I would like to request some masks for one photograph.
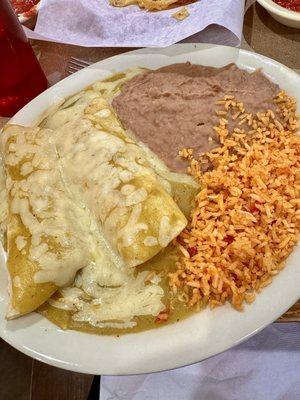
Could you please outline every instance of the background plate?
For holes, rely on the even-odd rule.
[[[237,344],[253,335],[280,316],[299,299],[300,291],[300,247],[298,246],[288,260],[287,266],[274,281],[272,285],[268,286],[251,306],[247,306],[242,314],[227,306],[212,310],[207,309],[178,323],[150,331],[118,337],[99,336],[71,331],[63,331],[39,315],[34,313],[14,321],[6,322],[5,317],[7,302],[7,275],[5,267],[5,257],[2,251],[0,261],[0,336],[11,345],[30,356],[55,366],[79,372],[95,374],[108,374],[112,375],[146,373],[179,367],[199,361],[223,351]],[[268,77],[297,98],[300,105],[300,79],[297,74],[284,66],[263,56],[234,48],[199,44],[185,44],[172,46],[163,50],[144,49],[127,53],[104,60],[74,74],[50,88],[32,101],[14,116],[10,122],[30,126],[36,124],[49,107],[61,102],[64,98],[82,89],[90,84],[111,74],[135,66],[156,68],[173,63],[190,61],[199,64],[218,67],[234,62],[240,67],[252,71],[260,67]]]

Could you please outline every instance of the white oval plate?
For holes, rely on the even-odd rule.
[[[197,362],[221,352],[237,344],[253,335],[276,319],[298,300],[300,293],[300,250],[299,245],[289,259],[286,267],[269,287],[265,288],[252,305],[247,307],[243,313],[237,312],[228,305],[211,311],[207,309],[180,322],[153,330],[119,337],[98,336],[72,331],[63,331],[39,315],[34,313],[16,320],[7,322],[5,318],[7,303],[7,278],[3,253],[0,269],[0,336],[17,349],[32,357],[58,367],[84,373],[113,375],[146,373],[174,368]],[[259,55],[234,48],[197,44],[183,44],[160,50],[144,49],[127,53],[97,63],[63,80],[40,95],[15,115],[10,122],[30,126],[37,122],[41,114],[56,102],[60,102],[63,98],[75,93],[95,81],[106,77],[113,73],[135,66],[156,68],[172,63],[189,61],[204,65],[220,67],[232,62],[243,68],[252,71],[257,68],[262,68],[265,74],[297,98],[300,105],[300,80],[298,75],[281,64]]]

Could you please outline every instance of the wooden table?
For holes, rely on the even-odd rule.
[[[0,340],[0,399],[7,400],[86,400],[92,384],[93,376],[74,373],[54,368],[33,360],[12,348]],[[244,36],[241,47],[270,57],[300,72],[300,31],[285,27],[271,18],[258,4],[247,11],[244,24]],[[128,50],[123,48],[96,48],[92,49],[66,45],[61,45],[45,42],[33,42],[34,47],[51,85],[66,76],[66,67],[71,56],[95,62]],[[278,321],[300,321],[300,301],[282,317]],[[0,126],[4,123],[4,119],[0,120]]]

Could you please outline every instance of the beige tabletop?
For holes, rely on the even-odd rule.
[[[0,399],[11,400],[46,400],[50,399],[69,400],[80,400],[87,399],[92,380],[91,376],[63,371],[32,360],[13,349],[0,340]],[[267,12],[260,5],[255,5],[248,10],[244,23],[244,33],[241,48],[259,53],[274,59],[299,72],[300,72],[300,30],[284,27],[271,18]],[[63,45],[46,42],[34,41],[33,46],[51,85],[67,75],[68,62],[72,56],[91,62],[95,62],[132,49],[118,48],[85,48],[77,46]],[[278,320],[281,322],[300,321],[300,301]],[[0,126],[5,123],[5,119],[0,118]]]

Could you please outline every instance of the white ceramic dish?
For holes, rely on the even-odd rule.
[[[7,275],[4,263],[4,252],[0,266],[0,336],[14,347],[32,357],[58,367],[85,373],[98,374],[129,374],[146,373],[179,367],[199,361],[223,351],[250,337],[283,314],[300,297],[300,247],[298,247],[289,259],[286,267],[269,287],[260,294],[254,304],[246,307],[244,312],[240,313],[227,306],[211,311],[207,309],[178,323],[145,332],[116,337],[90,335],[73,331],[63,331],[39,315],[32,314],[14,321],[4,321],[7,304]],[[257,68],[262,68],[265,74],[297,98],[300,105],[300,79],[298,75],[281,64],[259,55],[234,48],[206,45],[183,44],[160,50],[144,49],[127,53],[97,63],[63,80],[40,95],[15,115],[11,122],[30,126],[37,122],[41,114],[53,104],[78,91],[95,81],[106,77],[113,73],[137,65],[152,68],[156,68],[172,63],[189,61],[204,65],[220,67],[232,62],[236,63],[242,68],[252,71]]]
[[[274,19],[283,24],[290,27],[296,28],[300,29],[300,12],[293,11],[280,6],[273,1],[271,0],[257,0],[259,4],[263,6],[270,14]]]

